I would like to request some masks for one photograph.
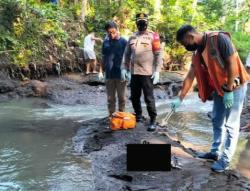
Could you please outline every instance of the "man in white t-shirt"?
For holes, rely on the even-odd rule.
[[[95,36],[94,32],[89,33],[84,39],[84,50],[83,48],[84,57],[86,65],[86,74],[88,74],[90,73],[90,69],[91,63],[93,66],[93,72],[91,73],[99,73],[96,70],[96,55],[94,49],[95,41],[103,42],[104,41],[100,38],[95,37]]]

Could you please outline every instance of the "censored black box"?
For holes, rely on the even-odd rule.
[[[171,169],[171,145],[169,144],[128,144],[127,147],[127,171],[170,171]]]

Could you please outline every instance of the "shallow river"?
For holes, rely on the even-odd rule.
[[[74,152],[72,148],[72,139],[80,125],[81,121],[106,116],[106,106],[99,106],[101,107],[81,105],[71,106],[47,104],[46,101],[39,99],[24,99],[0,103],[0,191],[11,191],[22,190],[43,191],[41,190],[60,191],[90,191],[94,189],[90,162],[86,156],[82,156]],[[196,95],[191,95],[186,100],[180,110],[171,117],[170,121],[173,126],[178,127],[171,130],[174,135],[177,130],[179,139],[190,142],[195,145],[202,145],[201,149],[208,150],[210,145],[212,132],[211,123],[206,113],[211,110],[211,103],[202,104],[196,97]],[[250,157],[250,143],[245,139],[245,135],[242,133],[238,146],[237,152],[234,158],[233,167],[237,168],[249,176],[250,164],[247,162]],[[163,114],[169,110],[169,102],[157,102],[158,113]]]

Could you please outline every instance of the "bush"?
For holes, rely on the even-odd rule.
[[[250,49],[250,35],[245,34],[247,33],[239,32],[234,32],[236,33],[232,33],[232,40],[235,45],[238,52],[240,56],[243,63],[245,64],[248,53],[249,55]]]
[[[0,0],[0,22],[1,20],[0,30],[1,34],[0,39],[0,51],[10,51],[10,54],[12,62],[20,66],[24,66],[32,62],[43,63],[48,58],[48,54],[59,55],[66,47],[65,45],[69,38],[76,41],[75,36],[71,38],[71,33],[80,33],[78,28],[73,30],[71,26],[77,26],[74,21],[75,17],[74,9],[70,9],[68,6],[62,7],[44,1],[40,2],[32,0],[28,1],[16,0]]]

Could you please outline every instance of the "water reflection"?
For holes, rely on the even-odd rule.
[[[80,124],[75,121],[81,119],[74,116],[58,120],[58,116],[64,116],[63,112],[57,112],[54,117],[52,112],[48,115],[43,115],[42,112],[48,112],[48,110],[56,107],[42,109],[38,107],[34,107],[34,105],[39,105],[42,100],[30,100],[13,101],[8,103],[0,103],[0,190],[8,191],[11,190],[53,190],[78,190],[89,191],[94,189],[90,162],[86,157],[74,155],[71,148],[71,140]],[[82,109],[82,116],[89,111]]]

